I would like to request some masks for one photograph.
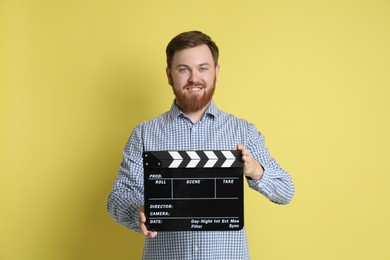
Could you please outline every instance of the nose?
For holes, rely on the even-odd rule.
[[[192,70],[189,76],[188,81],[190,83],[195,84],[193,83],[198,83],[199,81],[199,75],[197,71],[196,70]]]

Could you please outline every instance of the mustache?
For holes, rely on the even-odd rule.
[[[201,86],[205,88],[206,86],[206,85],[200,82],[191,82],[187,84],[183,87],[185,88],[192,87],[196,87]]]

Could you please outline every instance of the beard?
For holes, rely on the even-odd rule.
[[[172,88],[176,98],[175,100],[176,104],[183,112],[192,113],[199,111],[206,107],[211,101],[215,91],[216,84],[216,80],[215,77],[212,85],[211,88],[206,87],[204,84],[198,83],[187,84],[184,88],[186,88],[190,86],[200,86],[205,88],[203,95],[199,96],[200,95],[188,95],[187,93],[183,93],[181,89],[179,90],[173,87]]]

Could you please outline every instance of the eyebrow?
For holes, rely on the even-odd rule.
[[[179,64],[175,67],[177,68],[182,67],[191,67],[189,65],[183,64]],[[198,65],[198,67],[207,66],[212,66],[210,64],[206,62],[207,63],[202,63]]]

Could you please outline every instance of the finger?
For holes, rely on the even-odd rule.
[[[157,232],[155,231],[149,231],[146,226],[145,223],[146,220],[145,215],[143,212],[140,212],[140,218],[139,227],[144,236],[147,236],[153,238],[157,236]]]
[[[140,227],[141,231],[143,234],[145,236],[153,238],[157,236],[157,232],[153,231],[151,231],[147,230],[147,228],[145,224],[141,223],[140,222]]]
[[[140,222],[140,225],[139,226],[141,231],[144,235],[145,236],[146,236],[148,235],[148,231],[145,225],[145,224]]]
[[[249,152],[247,150],[243,152],[242,153],[242,160],[245,162],[249,162],[251,159],[252,158]]]
[[[239,144],[238,144],[236,148],[237,150],[244,151],[245,149],[245,147],[243,145]]]
[[[249,151],[242,145],[237,145],[237,150],[241,151],[241,155],[244,157],[245,156],[250,156]]]
[[[145,225],[146,220],[146,216],[145,216],[143,207],[141,207],[139,213],[139,227],[142,233],[146,236],[147,236],[148,232],[148,231]]]
[[[246,166],[247,165],[250,163],[250,157],[246,156],[244,156],[243,155],[242,160]]]
[[[144,213],[145,212],[140,211],[139,218],[140,222],[145,223],[146,221],[146,217]]]
[[[150,231],[146,229],[146,226],[145,228],[145,232],[143,232],[144,235],[151,238],[155,238],[157,236],[157,232],[155,231]]]
[[[157,236],[157,232],[155,231],[149,231],[149,235],[148,233],[149,237],[154,238]]]

